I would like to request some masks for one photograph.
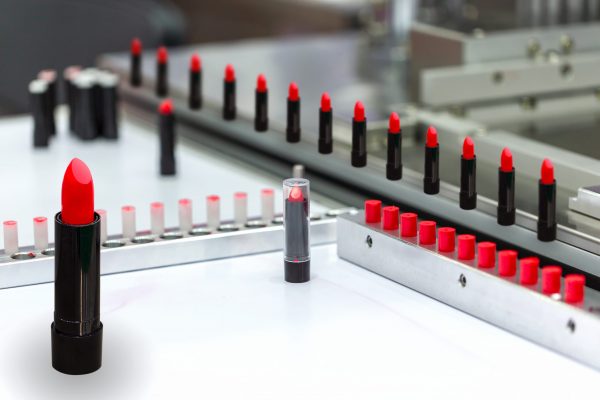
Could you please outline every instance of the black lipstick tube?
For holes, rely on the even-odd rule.
[[[159,113],[159,125],[160,147],[160,174],[164,176],[176,175],[176,167],[174,150],[175,148],[175,117],[173,113],[165,114]]]
[[[549,242],[556,239],[557,226],[556,217],[556,180],[551,184],[543,184],[540,179],[539,184],[538,209],[537,238],[541,241]]]
[[[202,108],[202,71],[200,70],[196,71],[190,70],[189,91],[189,108],[196,110]]]
[[[284,255],[285,281],[292,283],[302,283],[310,280],[310,254],[309,231],[310,218],[309,181],[302,178],[287,179],[283,182],[284,204],[284,223],[285,245]],[[301,193],[300,198],[294,198],[296,191]]]
[[[131,53],[130,72],[130,85],[134,87],[140,87],[142,82],[141,65],[141,54],[135,54]]]
[[[118,113],[117,109],[118,95],[117,89],[118,83],[118,78],[112,74],[106,76],[100,83],[100,97],[99,101],[102,110],[100,114],[102,119],[101,121],[102,133],[103,136],[108,139],[118,139]]]
[[[366,118],[361,121],[357,121],[353,117],[352,124],[352,140],[351,161],[351,165],[355,167],[362,167],[366,166],[367,162],[367,151],[366,136],[367,122]]]
[[[515,222],[515,215],[516,211],[515,204],[515,170],[513,166],[512,171],[506,172],[499,169],[499,182],[497,216],[497,223],[504,226],[513,225]]]
[[[56,135],[55,110],[57,103],[57,99],[56,78],[48,81],[48,92],[46,96],[45,95],[47,104],[45,108],[46,112],[47,125],[49,134],[53,136]]]
[[[157,61],[156,90],[156,95],[162,98],[167,96],[169,91],[167,75],[168,69],[168,63],[166,62],[162,63]]]
[[[95,139],[98,135],[98,126],[96,118],[96,90],[95,83],[90,80],[80,80],[75,83],[75,99],[76,103],[75,108],[75,131],[78,137],[83,140],[90,140]]]
[[[87,225],[70,225],[62,223],[60,211],[55,218],[55,264],[54,321],[51,326],[52,367],[65,374],[77,375],[90,373],[100,369],[102,361],[102,340],[103,326],[100,320],[100,216],[94,212],[94,221]]]
[[[230,81],[224,80],[224,92],[223,115],[224,120],[232,120],[236,118],[236,80]]]
[[[333,149],[332,126],[332,108],[328,111],[323,111],[320,107],[319,112],[319,128],[318,149],[319,153],[324,154],[328,154],[332,153]]]
[[[466,159],[461,156],[461,170],[460,189],[459,200],[460,208],[467,210],[475,209],[477,203],[476,180],[476,159],[475,155],[472,159]]]
[[[30,82],[29,89],[30,105],[34,124],[33,137],[33,146],[36,148],[48,147],[49,141],[49,132],[47,126],[47,120],[45,112],[46,102],[45,96],[48,95],[47,85],[46,81],[38,80]]]
[[[301,134],[300,113],[300,98],[297,100],[290,100],[288,97],[287,102],[287,121],[286,136],[287,142],[292,143],[296,143],[300,141]]]
[[[432,195],[439,193],[440,186],[439,171],[439,144],[434,147],[425,146],[424,180],[424,193]]]
[[[401,131],[397,133],[393,133],[388,131],[387,144],[387,155],[386,172],[386,176],[388,180],[400,180],[402,177],[403,168],[402,161],[401,144],[402,142]]]
[[[254,122],[255,130],[261,132],[268,130],[268,90],[263,91],[255,90],[255,120]]]

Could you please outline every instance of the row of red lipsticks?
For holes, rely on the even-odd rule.
[[[220,195],[208,195],[206,199],[206,227],[195,232],[193,218],[193,203],[191,199],[184,198],[178,201],[178,233],[194,235],[206,234],[223,228],[220,207]],[[49,255],[48,224],[47,217],[33,217],[34,241],[35,250]],[[19,254],[18,229],[17,221],[8,220],[3,222],[4,248],[5,255]],[[136,226],[136,208],[131,205],[121,206],[122,235],[124,239],[134,239],[138,234]],[[166,231],[165,225],[164,202],[151,202],[150,207],[150,218],[151,224],[149,233],[156,236],[163,235]],[[236,192],[233,196],[234,211],[233,226],[237,227],[248,224],[248,209],[247,200],[248,194],[244,192]],[[275,216],[274,189],[262,189],[260,193],[261,205],[260,221],[266,225],[272,222]],[[100,217],[101,230],[100,239],[102,244],[107,241],[107,211],[103,209],[94,210]],[[254,227],[259,225],[253,223],[248,226]],[[36,255],[31,253],[30,257]]]
[[[578,305],[583,304],[585,293],[585,276],[580,274],[567,274],[564,279],[564,289],[561,296],[561,287],[562,267],[551,265],[540,268],[540,260],[536,257],[529,257],[518,259],[518,253],[514,250],[502,250],[497,252],[495,243],[488,241],[476,243],[476,236],[469,234],[456,235],[455,227],[436,227],[436,221],[418,220],[417,214],[408,212],[401,214],[397,206],[387,206],[382,208],[382,203],[378,200],[366,200],[365,205],[365,222],[381,228],[386,232],[397,234],[402,238],[408,240],[415,239],[419,245],[435,251],[437,242],[437,252],[444,255],[472,265],[492,273],[496,271],[497,275],[505,279],[519,283],[524,286],[533,290],[539,290],[544,294],[558,299],[562,298],[566,303]],[[541,270],[541,287],[539,283],[539,274]]]
[[[550,160],[546,159],[542,163],[539,191],[537,235],[539,240],[551,241],[556,239],[556,182],[554,178],[554,168]],[[515,224],[516,209],[515,202],[515,171],[512,154],[506,147],[502,152],[498,178],[498,195],[497,222],[503,226]],[[467,210],[475,209],[477,204],[476,175],[476,160],[474,142],[470,137],[465,137],[463,145],[463,152],[461,158],[460,198],[459,203],[461,208]],[[437,130],[433,127],[429,127],[426,137],[423,186],[424,193],[432,195],[439,193],[440,188],[439,165],[439,146]],[[402,140],[400,119],[397,113],[391,113],[388,126],[386,176],[391,180],[400,180],[402,176]],[[355,167],[364,167],[367,163],[367,121],[363,102],[356,101],[352,123],[352,139],[351,164]],[[332,108],[330,95],[326,92],[322,95],[319,113],[319,128],[318,151],[323,154],[331,153],[333,148],[332,129]],[[287,119],[286,138],[289,143],[299,142],[301,135],[300,112],[300,99],[298,86],[293,81],[289,86],[287,102]],[[258,132],[268,130],[268,116],[267,101],[268,91],[266,77],[261,74],[257,77],[256,96],[255,127]],[[225,67],[223,116],[226,120],[234,119],[236,115],[235,94],[235,73],[232,64]],[[196,109],[201,107],[201,62],[198,55],[192,55],[190,63],[190,79],[189,106]],[[156,91],[158,96],[168,95],[167,66],[168,58],[166,48],[162,47],[157,50],[157,68]],[[140,62],[141,43],[135,38],[132,43],[131,84],[136,85],[141,84]],[[161,162],[161,171],[174,171],[170,141],[161,139],[167,149],[162,157],[168,163]],[[161,133],[164,125],[172,125],[172,107],[169,102],[160,107],[161,113],[166,116],[161,119]],[[162,138],[171,136],[160,133]]]

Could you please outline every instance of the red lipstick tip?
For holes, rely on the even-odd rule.
[[[463,151],[462,155],[464,160],[470,160],[474,159],[475,155],[474,148],[474,144],[473,140],[469,137],[464,138],[463,147]]]
[[[232,64],[227,64],[225,68],[225,81],[227,82],[231,82],[235,81],[235,72],[234,68]]]
[[[391,133],[395,134],[400,133],[400,119],[397,113],[395,112],[390,113],[389,122],[388,132]]]
[[[428,129],[426,139],[426,147],[433,148],[438,146],[438,136],[436,128],[432,126],[431,125]]]
[[[131,54],[137,56],[141,54],[142,49],[142,45],[141,41],[137,38],[134,38],[131,43]]]
[[[548,159],[544,159],[541,168],[541,180],[542,184],[548,185],[553,184],[555,179],[554,176],[554,168],[552,162]]]
[[[357,122],[361,122],[365,120],[365,109],[363,104],[360,100],[355,103],[354,112],[354,121]]]
[[[191,56],[190,63],[190,70],[193,72],[199,72],[201,68],[201,59],[198,54],[194,54]]]
[[[291,190],[288,199],[288,201],[295,202],[300,202],[304,201],[304,197],[301,188],[297,186],[294,186]]]
[[[63,180],[62,187],[62,202],[61,219],[63,223],[71,225],[84,225],[93,222],[94,218],[94,192],[92,176],[90,171],[86,164],[78,158],[74,158],[66,169]]]
[[[267,82],[266,78],[264,74],[259,74],[257,78],[257,87],[256,89],[257,91],[262,93],[267,91]]]
[[[324,112],[330,112],[331,110],[331,103],[330,94],[329,96],[328,92],[324,92],[321,97],[321,111]]]
[[[172,114],[173,110],[173,105],[171,100],[169,99],[165,99],[167,100],[162,101],[159,106],[159,112],[163,115],[168,115]]]
[[[289,86],[288,93],[288,99],[291,101],[298,101],[299,99],[299,90],[297,85],[295,82],[291,82]]]
[[[158,63],[163,64],[167,63],[168,59],[168,53],[166,47],[162,46],[158,48],[157,53],[157,59]]]
[[[513,168],[513,157],[511,152],[509,148],[504,148],[501,154],[501,163],[500,170],[504,172],[512,172]]]

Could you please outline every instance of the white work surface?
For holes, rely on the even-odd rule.
[[[597,395],[600,373],[337,258],[335,244],[312,248],[313,279],[307,284],[288,284],[283,281],[282,253],[278,252],[102,277],[102,321],[104,325],[104,367],[89,376],[67,376],[52,370],[50,356],[50,327],[53,309],[53,284],[0,290],[0,399],[164,399],[187,398],[287,399],[474,398],[591,398]],[[50,216],[59,209],[62,174],[70,157],[79,156],[89,164],[95,177],[97,205],[109,210],[110,231],[115,234],[120,228],[119,206],[130,202],[138,207],[138,227],[148,227],[148,203],[155,200],[165,201],[168,225],[176,225],[176,200],[182,196],[194,198],[196,222],[204,219],[204,196],[213,192],[224,196],[223,216],[231,216],[231,197],[234,190],[248,190],[251,214],[258,214],[258,192],[262,186],[279,188],[279,181],[210,153],[179,147],[179,179],[157,177],[157,143],[140,126],[126,126],[119,142],[81,143],[63,134],[48,150],[32,152],[30,119],[21,117],[0,122],[2,153],[0,160],[5,188],[0,199],[0,219],[19,219],[23,244],[31,244],[30,219],[38,214]]]

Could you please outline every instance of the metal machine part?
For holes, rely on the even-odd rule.
[[[339,257],[438,300],[465,312],[592,367],[600,369],[600,342],[596,339],[600,333],[600,293],[587,287],[585,303],[579,306],[563,303],[558,296],[551,297],[538,292],[536,287],[524,287],[512,280],[500,277],[495,268],[488,271],[477,268],[475,261],[465,262],[459,261],[455,253],[439,253],[434,245],[420,245],[417,238],[401,238],[398,231],[383,231],[379,224],[365,224],[364,212],[343,216],[338,219],[338,253]]]
[[[275,221],[267,226],[263,223],[257,226],[255,218],[242,227],[232,224],[224,224],[218,229],[214,231],[203,226],[197,226],[189,232],[169,231],[158,237],[145,231],[139,232],[133,239],[125,239],[121,237],[111,237],[103,243],[101,254],[101,275],[179,265],[189,263],[275,251],[283,249],[283,227]],[[54,281],[54,252],[51,248],[38,253],[31,247],[11,256],[0,255],[0,289],[50,282]],[[336,218],[327,214],[321,218],[311,221],[310,231],[312,244],[332,243],[335,239]],[[354,213],[355,209],[342,209],[341,213]]]
[[[577,196],[569,198],[569,208],[572,210],[596,219],[600,220],[600,185],[596,186],[592,186],[580,188],[577,193]]]

